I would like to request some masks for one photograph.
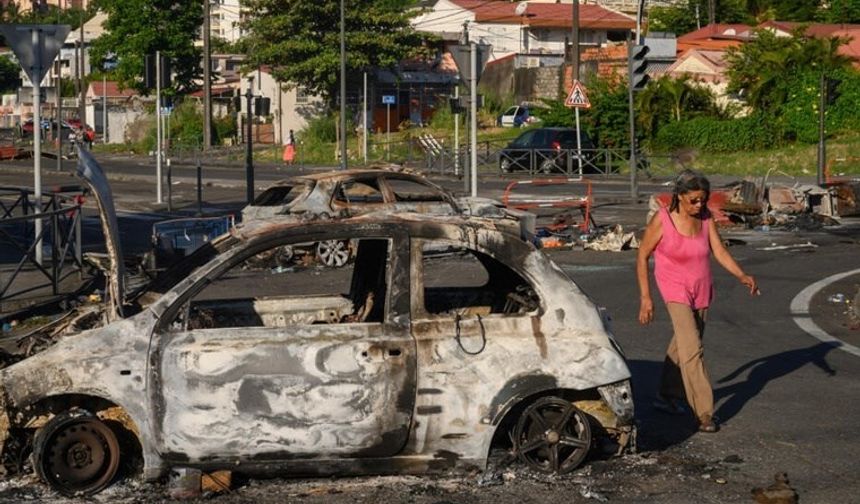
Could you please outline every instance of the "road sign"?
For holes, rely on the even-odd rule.
[[[382,98],[382,103],[386,105],[392,105],[396,104],[396,99],[395,95],[383,95]]]
[[[471,80],[470,49],[470,45],[455,45],[450,48],[451,54],[457,64],[460,75],[463,80],[467,81]],[[477,76],[476,80],[480,80],[483,70],[487,63],[492,46],[487,44],[475,44],[477,55]]]
[[[31,82],[35,85],[39,84],[50,68],[71,29],[70,25],[20,24],[0,24],[0,30],[8,45],[13,51]]]
[[[574,80],[573,86],[567,98],[564,103],[565,106],[571,108],[583,108],[587,109],[591,106],[584,87],[579,80]]]

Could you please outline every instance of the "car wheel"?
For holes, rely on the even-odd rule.
[[[556,170],[556,163],[552,160],[546,159],[540,163],[539,167],[539,171],[545,174],[549,174]]]
[[[529,467],[541,472],[563,474],[572,471],[582,463],[590,450],[592,438],[589,422],[585,414],[569,401],[553,396],[540,398],[525,409],[516,424],[513,437],[515,452],[519,459]]]
[[[513,165],[510,159],[505,158],[500,160],[500,171],[503,173],[511,173],[513,170]]]
[[[350,255],[349,242],[345,240],[327,240],[317,243],[317,257],[323,264],[329,267],[342,267],[348,262]]]
[[[76,410],[57,415],[47,422],[35,435],[33,447],[33,464],[37,475],[51,487],[62,494],[69,496],[80,494],[95,494],[110,485],[117,473],[120,460],[120,451],[117,437],[113,430],[95,416],[85,410]]]

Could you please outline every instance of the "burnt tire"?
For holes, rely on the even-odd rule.
[[[33,447],[33,463],[36,474],[53,489],[66,496],[82,495],[92,495],[108,487],[113,481],[118,471],[120,460],[120,450],[117,436],[111,428],[95,416],[84,410],[74,410],[56,415],[43,426],[35,435]]]
[[[590,450],[592,442],[591,430],[587,416],[569,401],[553,396],[549,396],[538,399],[523,410],[514,429],[513,436],[514,452],[522,463],[539,472],[562,474],[572,471],[584,461]]]

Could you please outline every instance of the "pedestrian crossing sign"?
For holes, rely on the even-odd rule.
[[[565,106],[571,108],[581,108],[588,109],[591,105],[587,96],[585,88],[579,80],[574,80],[572,88],[567,98],[564,103]]]

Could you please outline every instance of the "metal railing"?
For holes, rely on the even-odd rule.
[[[33,192],[30,188],[0,187],[0,260],[0,307],[11,300],[20,299],[26,294],[50,288],[51,296],[61,294],[61,283],[72,275],[77,273],[79,278],[83,278],[82,241],[82,204],[85,191],[79,186],[67,186],[42,196],[42,213],[35,213],[36,207],[31,199]],[[40,263],[37,259],[36,250],[39,245],[45,253]],[[37,236],[35,222],[42,221],[41,231]]]

